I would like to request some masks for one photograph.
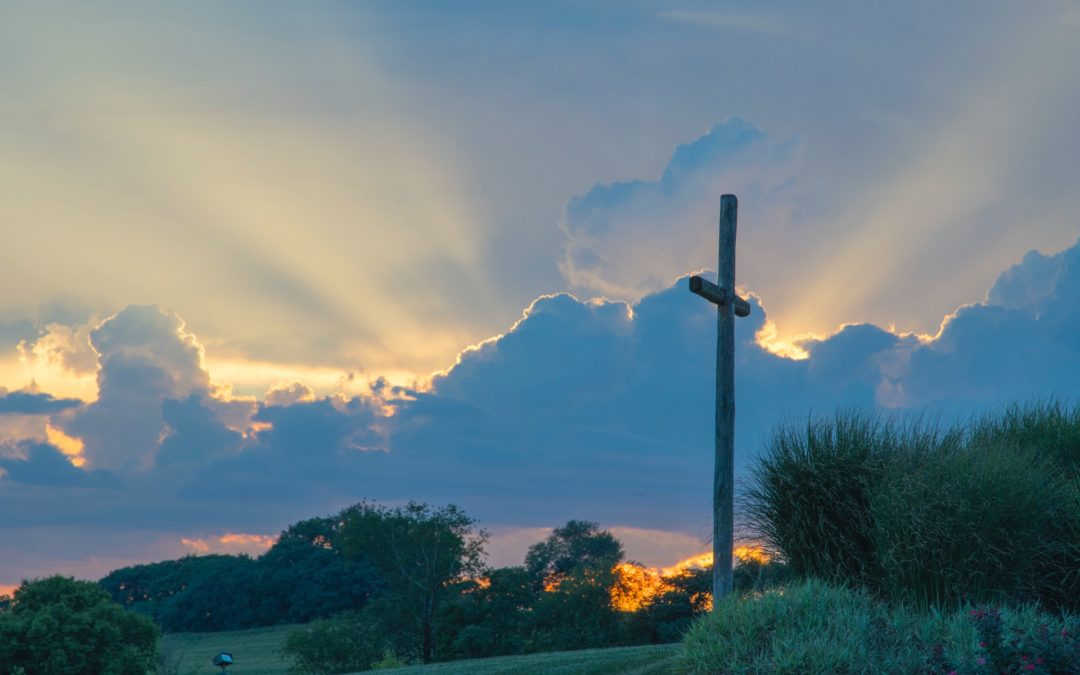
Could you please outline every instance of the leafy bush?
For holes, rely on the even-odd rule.
[[[970,616],[975,625],[979,641],[974,655],[958,666],[967,672],[1000,673],[1020,673],[1036,671],[1046,673],[1080,673],[1080,645],[1075,636],[1080,627],[1080,622],[1074,618],[1056,619],[1039,614],[1031,607],[1006,615],[994,607],[980,607],[969,610]]]
[[[691,673],[741,672],[748,673],[793,672],[826,673],[918,672],[926,663],[921,645],[909,639],[911,632],[910,619],[905,615],[893,616],[884,605],[874,600],[864,591],[833,586],[814,580],[779,589],[743,596],[733,594],[722,600],[714,612],[698,620],[686,635],[680,660],[682,665]]]
[[[125,610],[96,584],[60,576],[54,576],[22,584],[15,592],[10,608],[0,614],[0,672],[5,674],[18,672],[27,675],[143,675],[153,668],[158,631],[149,619]]]
[[[293,659],[292,672],[301,674],[326,675],[371,670],[376,663],[385,662],[387,655],[392,654],[392,645],[382,625],[368,612],[342,614],[335,617],[316,621],[288,633],[282,655]]]
[[[938,675],[978,673],[1080,673],[1080,643],[1076,639],[1080,618],[1049,615],[1030,605],[1015,610],[986,607],[966,607],[943,612],[930,608],[919,613],[904,605],[892,606],[873,599],[866,591],[827,585],[816,580],[764,592],[729,596],[718,606],[718,612],[698,619],[686,636],[680,658],[683,666],[692,673],[736,672],[741,673],[792,672],[827,673],[879,673],[920,672]]]

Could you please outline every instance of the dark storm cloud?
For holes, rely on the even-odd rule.
[[[195,465],[204,465],[209,461],[234,454],[238,451],[243,440],[242,434],[226,426],[213,406],[213,402],[201,391],[182,399],[164,399],[161,404],[161,416],[167,430],[156,456],[156,466],[166,470],[178,464]]]
[[[77,399],[58,399],[46,393],[33,393],[17,391],[13,392],[5,392],[0,387],[0,415],[5,414],[44,415],[51,414],[78,407],[82,403]]]
[[[111,474],[101,471],[84,471],[76,468],[58,448],[46,443],[22,442],[0,454],[0,467],[4,473],[2,480],[27,485],[63,488],[68,487],[119,487],[119,482]],[[2,456],[17,453],[23,457]]]

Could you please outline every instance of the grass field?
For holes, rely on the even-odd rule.
[[[671,644],[535,654],[453,662],[377,671],[381,674],[408,675],[459,675],[482,674],[517,675],[537,674],[563,675],[656,675],[673,673],[678,645]]]
[[[479,674],[522,675],[536,673],[558,675],[605,675],[609,674],[654,675],[672,673],[678,644],[645,646],[548,653],[453,662],[378,671],[382,673],[401,675],[464,675]],[[295,626],[274,627],[230,632],[165,634],[161,646],[169,661],[177,666],[177,675],[206,675],[217,671],[211,664],[212,657],[222,651],[231,652],[236,664],[228,669],[229,675],[283,675],[288,673],[289,661],[281,659],[279,655],[287,632]]]
[[[280,658],[280,651],[286,635],[295,626],[287,625],[239,631],[208,633],[177,633],[165,634],[161,642],[161,650],[166,655],[167,663],[178,665],[176,675],[205,675],[218,671],[211,664],[212,658],[221,651],[232,653],[236,664],[228,669],[229,675],[285,675],[291,662]]]

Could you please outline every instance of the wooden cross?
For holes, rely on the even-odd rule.
[[[717,305],[718,321],[716,379],[715,452],[713,505],[713,606],[715,612],[720,600],[732,592],[734,447],[734,424],[735,410],[734,387],[734,316],[746,317],[751,313],[750,303],[735,294],[735,249],[737,210],[737,199],[734,195],[726,194],[721,197],[719,236],[718,285],[695,275],[689,278],[689,290]]]

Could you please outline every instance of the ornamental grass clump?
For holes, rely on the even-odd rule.
[[[919,605],[955,607],[974,602],[1018,604],[1036,602],[1049,609],[1080,609],[1080,410],[1053,403],[1013,407],[965,425],[946,426],[917,422],[907,423],[854,411],[843,411],[826,420],[812,420],[804,426],[782,425],[777,429],[752,473],[744,501],[744,515],[766,545],[798,575],[857,585],[882,599]]]
[[[878,467],[892,440],[891,431],[879,418],[854,413],[838,416],[829,422],[811,421],[805,427],[781,426],[775,431],[762,461],[754,468],[745,510],[751,522],[767,545],[782,556],[794,573],[804,576],[869,583],[880,575],[872,549],[873,524],[869,517],[869,498]]]
[[[1074,490],[1045,459],[1010,445],[973,443],[938,451],[931,457],[916,459],[902,449],[888,465],[871,498],[871,518],[874,523],[874,550],[881,574],[877,587],[884,597],[923,606],[938,605],[956,607],[968,602],[1024,603],[1037,601],[1051,608],[1066,604],[1070,586],[1075,586],[1075,567],[1070,574],[1069,561],[1076,549],[1078,513]]]

